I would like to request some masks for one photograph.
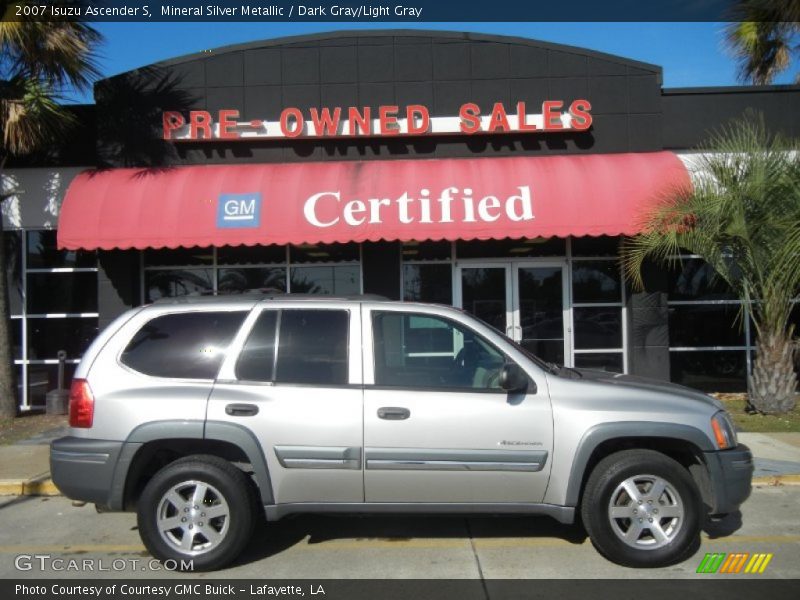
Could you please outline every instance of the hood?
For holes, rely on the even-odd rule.
[[[561,368],[558,375],[588,382],[594,382],[620,386],[625,388],[680,396],[685,399],[694,400],[718,409],[723,409],[724,405],[718,400],[700,391],[682,385],[643,377],[586,369]]]

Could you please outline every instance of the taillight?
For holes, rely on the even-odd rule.
[[[83,379],[73,379],[71,386],[69,398],[69,426],[77,428],[91,428],[93,422],[94,402],[94,398],[87,381]]]

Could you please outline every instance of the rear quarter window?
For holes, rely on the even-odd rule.
[[[147,375],[172,378],[215,379],[225,355],[226,350],[247,315],[245,311],[211,311],[179,313],[159,316],[149,321],[136,333],[120,356],[121,363],[134,370]]]

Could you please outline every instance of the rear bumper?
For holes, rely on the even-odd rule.
[[[116,467],[123,446],[122,442],[71,437],[65,437],[52,441],[50,448],[50,469],[53,482],[63,494],[71,499],[95,503],[101,506],[108,506]]]
[[[753,456],[748,447],[740,444],[737,448],[727,450],[704,453],[712,490],[713,502],[710,514],[715,515],[727,514],[736,511],[743,502],[749,497],[752,487],[752,480],[754,469]]]

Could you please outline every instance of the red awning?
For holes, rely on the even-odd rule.
[[[680,160],[670,152],[576,156],[448,159],[198,166],[151,169],[115,169],[81,173],[68,188],[59,219],[58,242],[62,249],[146,248],[399,240],[440,240],[635,234],[644,211],[677,187],[689,185],[689,175]]]

